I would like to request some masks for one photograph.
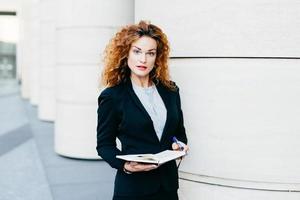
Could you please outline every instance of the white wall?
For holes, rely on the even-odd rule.
[[[287,57],[299,57],[300,31],[299,21],[300,17],[300,2],[295,0],[287,1],[282,0],[274,1],[270,0],[240,1],[231,0],[227,1],[190,0],[178,1],[139,0],[135,2],[135,21],[146,19],[160,26],[167,34],[171,43],[171,75],[180,87],[185,123],[189,140],[190,152],[181,166],[180,199],[188,200],[201,199],[211,200],[216,199],[300,199],[300,165],[299,126],[300,112],[298,104],[300,100],[300,59],[283,59]],[[248,57],[270,57],[267,59],[256,59]],[[272,59],[272,57],[281,57],[282,59]],[[287,191],[299,191],[290,193]]]
[[[300,16],[300,1],[296,0],[279,0],[275,1],[271,0],[251,0],[245,1],[229,0],[225,1],[221,0],[189,0],[183,1],[179,0],[167,1],[158,1],[140,0],[136,1],[135,20],[144,19],[149,19],[154,23],[159,25],[168,33],[172,46],[172,56],[196,56],[241,56],[246,57],[251,56],[264,57],[268,56],[291,57],[299,57],[300,53],[299,45],[300,41],[299,30],[300,24],[299,20]]]
[[[49,121],[55,121],[56,103],[55,80],[56,74],[55,66],[56,42],[56,36],[55,34],[56,24],[55,20],[56,14],[55,12],[57,7],[56,1],[50,0],[41,0],[40,5],[41,14],[40,27],[40,62],[41,70],[40,68],[39,98],[39,102],[38,115],[39,119]]]
[[[28,68],[29,66],[30,88],[30,103],[33,105],[38,106],[40,98],[40,82],[41,78],[40,74],[41,68],[40,51],[41,31],[40,33],[41,23],[40,24],[41,19],[40,0],[31,0],[30,5],[31,8],[29,18],[27,22],[29,26],[29,38],[27,38],[30,42],[26,50],[30,52],[29,53],[30,58]]]
[[[107,1],[103,0],[90,0],[86,1],[78,0],[64,0],[59,1],[56,32],[57,46],[56,62],[57,66],[56,76],[56,103],[57,107],[56,111],[55,132],[55,151],[62,155],[76,158],[95,159],[99,158],[95,149],[96,145],[97,105],[97,98],[99,94],[98,86],[101,69],[101,55],[107,43],[119,26],[125,24],[133,22],[133,0],[127,0],[120,1],[116,0]]]
[[[100,54],[108,40],[118,27],[131,22],[134,16],[136,22],[142,19],[149,20],[163,29],[169,37],[172,49],[171,70],[172,77],[180,87],[185,122],[191,150],[181,166],[179,199],[186,200],[203,199],[207,200],[218,199],[230,200],[251,199],[263,200],[268,199],[281,200],[300,199],[300,173],[299,120],[300,82],[299,59],[283,59],[286,57],[299,57],[300,31],[299,20],[300,10],[299,1],[293,0],[287,1],[281,0],[215,1],[201,0],[173,1],[145,0],[131,1],[101,1],[91,0],[87,1],[61,0],[58,7],[58,23],[56,29],[57,54],[56,59],[57,110],[55,126],[55,138],[56,152],[62,155],[80,158],[97,158],[95,150],[96,104],[100,60]],[[24,66],[31,66],[31,54],[24,52]],[[28,25],[24,30],[24,39],[32,37]],[[254,59],[245,57],[281,57],[282,59]],[[233,58],[203,58],[206,57],[244,57],[243,59]],[[25,20],[31,19],[26,13]],[[29,41],[26,45],[33,45]]]
[[[17,11],[20,7],[21,0],[0,0],[0,11],[13,11],[13,12]]]

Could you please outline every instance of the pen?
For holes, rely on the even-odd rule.
[[[181,151],[184,150],[184,147],[183,147],[175,136],[173,136],[172,139],[173,143],[176,143],[179,147]]]

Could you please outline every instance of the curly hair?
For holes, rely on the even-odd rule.
[[[157,56],[155,62],[155,66],[152,70],[149,75],[151,80],[155,83],[161,82],[165,87],[171,90],[175,90],[175,85],[170,79],[168,67],[168,62],[170,49],[169,44],[167,37],[160,28],[152,24],[142,20],[138,24],[128,25],[124,27],[118,32],[115,35],[110,41],[106,47],[104,53],[104,68],[102,74],[102,84],[107,87],[112,87],[126,80],[130,77],[130,70],[127,64],[128,55],[132,44],[134,42],[143,36],[147,36],[153,38],[157,43]]]

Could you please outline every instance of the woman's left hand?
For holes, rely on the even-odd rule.
[[[158,166],[153,164],[145,164],[137,162],[131,162],[127,161],[126,163],[125,161],[124,168],[125,170],[131,173],[133,172],[150,171],[155,169],[159,167]]]

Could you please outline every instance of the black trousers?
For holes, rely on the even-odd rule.
[[[166,191],[161,188],[157,193],[145,196],[115,196],[114,195],[113,200],[178,200],[178,197],[177,190],[173,191]]]

